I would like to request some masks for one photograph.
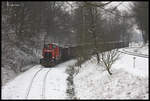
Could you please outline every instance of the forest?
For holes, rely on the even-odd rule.
[[[89,43],[95,43],[95,46],[91,48],[96,50],[94,51],[99,52],[102,47],[101,47],[96,44],[99,42],[120,41],[124,41],[131,42],[135,33],[133,28],[136,26],[141,31],[144,43],[148,43],[148,32],[149,34],[148,27],[148,2],[131,2],[130,7],[131,8],[130,12],[125,11],[121,11],[117,9],[122,3],[112,7],[108,7],[112,2],[86,2],[78,2],[76,1],[72,2],[66,1],[62,2],[58,1],[30,2],[32,1],[20,2],[11,2],[2,2],[2,14],[1,21],[2,28],[1,32],[2,38],[1,40],[2,44],[2,52],[1,50],[2,58],[2,63],[1,68],[9,69],[14,71],[15,73],[19,73],[23,71],[22,67],[32,64],[38,64],[42,54],[42,50],[44,43],[57,43],[61,45],[75,45]],[[79,56],[85,59],[89,58],[87,54],[89,48],[79,49]]]

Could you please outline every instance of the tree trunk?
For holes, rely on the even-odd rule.
[[[141,28],[143,40],[143,45],[147,44],[146,43],[146,36],[144,32],[144,29],[141,23]]]
[[[110,68],[109,70],[107,66],[107,70],[110,75],[112,75],[111,71],[110,73]]]
[[[97,64],[101,63],[100,62],[100,58],[98,52],[96,52],[97,58]]]

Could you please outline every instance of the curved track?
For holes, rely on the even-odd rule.
[[[42,94],[42,98],[45,99],[45,92],[46,82],[47,76],[49,72],[51,69],[49,69],[46,73],[44,77],[43,83]]]
[[[28,99],[31,92],[31,88],[35,85],[33,84],[35,80],[35,79],[37,76],[38,74],[39,76],[43,69],[44,71],[44,68],[41,68],[37,71],[36,72],[33,77],[27,89],[27,94],[26,92],[25,98]],[[42,95],[42,99],[46,98],[45,97],[45,93],[46,79],[48,74],[51,69],[49,69],[47,70],[45,75],[43,75],[43,83],[41,89],[42,87],[42,93],[41,91]],[[42,75],[41,74],[41,76],[42,76]]]
[[[27,93],[25,97],[27,99],[29,95],[33,82],[36,76],[43,68],[40,68],[34,75],[33,77],[27,90]]]
[[[150,57],[149,56],[144,54],[138,54],[131,52],[127,51],[123,49],[124,50],[120,51],[118,49],[118,53],[119,52],[130,55],[141,57],[146,58]]]

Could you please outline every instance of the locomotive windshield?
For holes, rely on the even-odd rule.
[[[45,52],[45,56],[44,57],[48,59],[51,59],[52,57],[52,53],[50,52]]]

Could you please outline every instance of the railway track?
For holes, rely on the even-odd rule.
[[[45,99],[45,94],[46,82],[47,76],[49,72],[51,69],[49,69],[46,73],[44,77],[43,83],[42,94],[42,98]]]
[[[118,49],[118,53],[119,52],[130,55],[141,57],[146,58],[150,57],[149,56],[144,54],[136,54],[132,52],[127,51],[123,49],[124,50],[120,51]]]
[[[43,68],[40,68],[34,75],[30,83],[28,88],[27,89],[27,93],[25,97],[27,99],[29,95],[33,82],[36,76]]]
[[[37,71],[36,71],[27,89],[27,92],[25,96],[25,99],[28,99],[31,92],[31,89],[34,85],[33,84],[35,80],[35,79],[37,76],[38,74],[39,76],[43,69],[44,71],[44,68],[41,68]],[[42,87],[42,93],[41,91],[42,95],[41,93],[42,96],[41,96],[43,100],[45,97],[45,93],[46,83],[46,79],[48,74],[51,69],[48,69],[43,77],[43,83],[41,89]],[[41,74],[41,76],[42,76],[42,75]]]

